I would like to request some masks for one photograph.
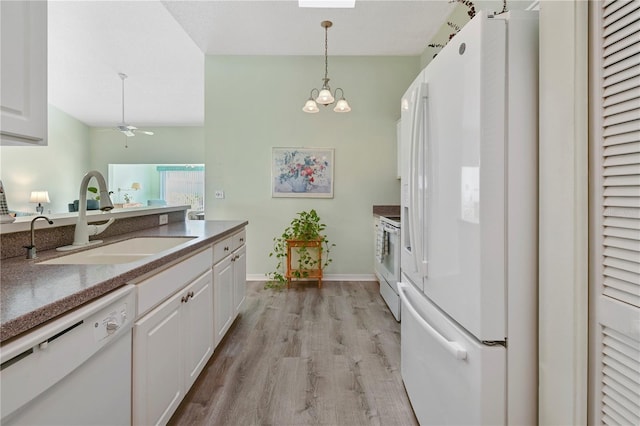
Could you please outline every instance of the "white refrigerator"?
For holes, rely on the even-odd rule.
[[[518,11],[492,16],[479,12],[439,53],[419,75],[402,99],[402,141],[409,149],[409,168],[402,182],[402,281],[400,288],[403,316],[401,327],[401,367],[403,380],[418,420],[424,425],[537,424],[537,101],[538,85],[537,12]]]

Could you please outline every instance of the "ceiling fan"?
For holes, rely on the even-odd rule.
[[[116,126],[115,130],[119,131],[128,137],[132,137],[139,133],[151,136],[155,134],[151,131],[147,131],[139,129],[137,127],[127,124],[124,117],[125,97],[124,81],[128,76],[122,72],[118,74],[122,81],[122,119],[121,123]]]

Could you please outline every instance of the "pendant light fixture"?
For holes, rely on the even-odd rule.
[[[321,25],[325,30],[325,48],[324,52],[325,60],[325,72],[323,80],[323,84],[320,90],[315,88],[311,90],[310,95],[302,110],[307,113],[317,113],[319,110],[317,103],[326,106],[335,103],[335,98],[328,83],[330,79],[328,77],[328,29],[333,25],[331,21],[322,21]],[[337,88],[335,92],[337,98],[339,90],[341,95],[334,109],[335,112],[342,113],[352,111],[348,103],[344,97],[344,92],[342,88]],[[314,101],[314,93],[317,95]]]

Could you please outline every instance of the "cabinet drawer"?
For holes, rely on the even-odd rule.
[[[229,237],[214,244],[213,249],[213,263],[215,264],[226,257],[226,256],[230,255],[233,249],[233,237]]]
[[[236,251],[235,250],[240,247],[246,243],[246,231],[244,228],[243,230],[235,234],[231,237],[233,241],[232,244],[232,250]]]
[[[200,252],[161,272],[137,284],[138,290],[138,295],[137,316],[140,316],[170,296],[184,287],[207,270],[211,268],[212,249],[208,248]]]

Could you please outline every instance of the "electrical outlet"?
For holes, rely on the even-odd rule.
[[[168,223],[168,215],[166,214],[161,214],[163,215],[159,215],[159,225],[164,225]]]
[[[216,190],[214,195],[216,199],[224,199],[224,191],[222,190]]]

